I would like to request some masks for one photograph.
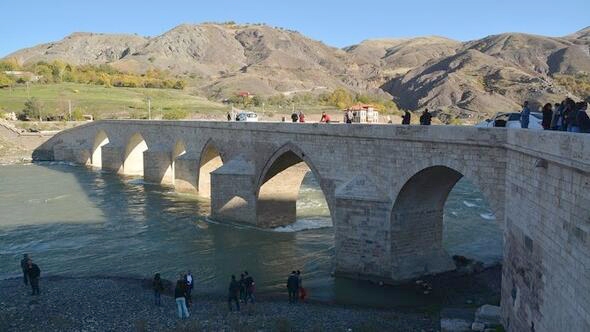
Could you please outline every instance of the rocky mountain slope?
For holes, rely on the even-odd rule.
[[[343,87],[355,92],[389,94],[400,107],[409,109],[434,108],[462,118],[471,118],[498,111],[517,109],[522,100],[557,101],[569,92],[555,84],[554,75],[590,73],[590,28],[559,38],[513,33],[489,36],[482,39],[464,43],[437,36],[406,39],[368,40],[343,49],[334,48],[306,37],[297,32],[263,25],[206,24],[194,25],[183,24],[155,37],[85,33],[75,33],[59,41],[20,50],[7,56],[17,58],[22,64],[60,59],[73,64],[109,64],[123,71],[144,72],[150,68],[157,68],[192,77],[201,92],[210,96],[227,96],[242,90],[264,95],[310,91],[323,91]]]

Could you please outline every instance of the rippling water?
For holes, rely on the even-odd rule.
[[[0,279],[19,275],[19,262],[23,253],[29,252],[45,274],[150,276],[159,271],[167,279],[174,279],[180,271],[191,269],[197,280],[196,290],[225,293],[228,276],[247,269],[254,277],[260,291],[283,291],[288,271],[295,269],[303,270],[305,284],[312,298],[360,303],[359,294],[370,304],[395,301],[412,304],[411,296],[384,293],[382,289],[365,283],[331,278],[329,273],[333,270],[334,236],[327,207],[313,176],[307,176],[301,189],[298,204],[298,221],[290,226],[268,230],[208,220],[210,203],[195,196],[177,194],[168,188],[143,183],[142,179],[124,177],[101,171],[53,163],[34,165],[0,166]],[[445,208],[444,243],[450,254],[460,254],[490,263],[501,261],[502,235],[483,197],[467,181],[460,181],[449,197]]]

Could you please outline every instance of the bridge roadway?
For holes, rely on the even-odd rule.
[[[318,180],[327,202],[334,225],[336,273],[344,276],[397,282],[453,269],[454,265],[442,245],[444,203],[455,183],[465,175],[484,194],[504,231],[504,251],[501,306],[504,325],[511,331],[542,331],[590,331],[590,166],[590,135],[513,129],[446,126],[422,126],[208,122],[186,121],[98,121],[62,132],[41,146],[34,154],[35,160],[60,160],[95,166],[123,174],[143,175],[146,181],[173,186],[179,191],[194,191],[211,198],[212,217],[268,227],[287,224],[295,220],[297,195],[303,177],[309,169]]]

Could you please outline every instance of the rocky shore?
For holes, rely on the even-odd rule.
[[[153,305],[153,295],[145,280],[100,277],[85,278],[48,277],[41,280],[41,296],[31,296],[29,287],[25,286],[19,278],[0,281],[0,331],[210,331],[437,331],[441,328],[437,316],[430,313],[400,312],[389,309],[352,308],[322,303],[310,303],[290,304],[273,296],[259,296],[257,304],[244,306],[240,312],[229,312],[224,296],[194,293],[194,302],[189,319],[181,320],[176,317],[174,299],[169,295],[162,296],[162,307]]]

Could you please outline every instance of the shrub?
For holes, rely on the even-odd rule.
[[[163,114],[163,119],[166,120],[179,120],[187,118],[188,114],[189,113],[185,110],[181,109],[173,109]]]

